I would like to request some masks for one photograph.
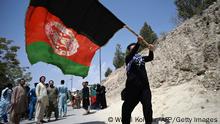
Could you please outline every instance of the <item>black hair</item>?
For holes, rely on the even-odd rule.
[[[36,87],[38,83],[34,83],[35,88]]]
[[[8,88],[12,88],[14,86],[10,83],[8,83],[7,86]]]
[[[22,83],[26,84],[25,83],[25,79],[23,78],[19,79],[17,81],[18,86],[19,85],[24,85]]]
[[[61,84],[64,84],[66,82],[63,80],[61,80]]]
[[[24,77],[23,79],[22,77],[19,81],[21,82],[22,80],[25,81]]]
[[[47,83],[51,83],[49,82],[55,83],[53,82],[55,81],[51,80]]]
[[[136,45],[136,43],[132,43],[127,46],[127,50],[131,51],[130,50],[130,47],[134,45]]]
[[[41,76],[39,79],[40,83],[41,81],[41,80],[43,77],[46,78],[45,76]]]

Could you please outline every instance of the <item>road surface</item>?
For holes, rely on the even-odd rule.
[[[82,109],[74,109],[74,110],[70,107],[68,107],[68,112],[67,117],[64,117],[56,121],[55,122],[55,118],[52,117],[50,122],[47,122],[47,124],[106,124],[106,120],[100,117],[96,118],[97,114],[98,113],[101,111],[105,111],[103,110],[91,110],[91,114],[87,115],[82,115],[86,112]],[[26,120],[21,121],[21,124],[35,124],[34,119],[32,121]],[[46,117],[44,120],[47,121]]]

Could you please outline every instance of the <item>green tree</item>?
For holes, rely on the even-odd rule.
[[[151,26],[149,25],[145,22],[143,26],[140,31],[140,35],[144,38],[144,40],[151,44],[155,42],[154,41],[158,38],[157,37],[156,33],[152,30]],[[141,46],[140,51],[147,47],[144,43],[141,43]]]
[[[27,72],[28,67],[21,67],[20,64],[19,60],[17,58],[17,53],[20,48],[18,46],[12,45],[13,41],[12,40],[8,40],[5,38],[0,37],[0,84],[0,92],[8,83],[15,84],[16,80],[20,78],[24,78],[28,81],[30,81],[32,78],[30,72]]]
[[[115,56],[114,54],[113,63],[114,67],[117,69],[123,66],[125,62],[125,53],[123,53],[121,49],[121,45],[119,44],[117,44],[116,47]]]
[[[105,77],[108,77],[112,72],[111,68],[108,67],[105,73]]]
[[[193,16],[197,14],[197,15],[202,13],[202,11],[209,7],[212,3],[213,5],[213,2],[217,1],[215,0],[175,0],[175,4],[177,7],[178,14],[177,16],[179,17],[176,17],[183,21],[192,17]]]

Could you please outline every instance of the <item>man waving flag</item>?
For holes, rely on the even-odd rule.
[[[26,15],[26,35],[25,33],[26,41],[26,50],[30,63],[34,64],[40,61],[55,65],[61,69],[64,74],[71,74],[79,76],[86,77],[88,73],[89,68],[92,59],[96,51],[101,47],[106,44],[113,35],[117,31],[122,28],[125,24],[116,17],[97,0],[31,0]]]

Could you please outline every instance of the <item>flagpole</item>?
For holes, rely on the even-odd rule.
[[[101,67],[101,63],[102,65],[101,60],[101,49],[100,47],[99,54],[99,63],[100,75],[100,85],[101,83],[101,71],[102,73]]]
[[[73,87],[72,89],[73,83],[73,76],[71,76],[71,93],[72,91]]]
[[[126,25],[124,25],[124,29],[125,28],[137,37],[140,37],[140,35],[139,35],[128,26]],[[143,39],[144,42],[148,47],[149,43],[145,40]]]

